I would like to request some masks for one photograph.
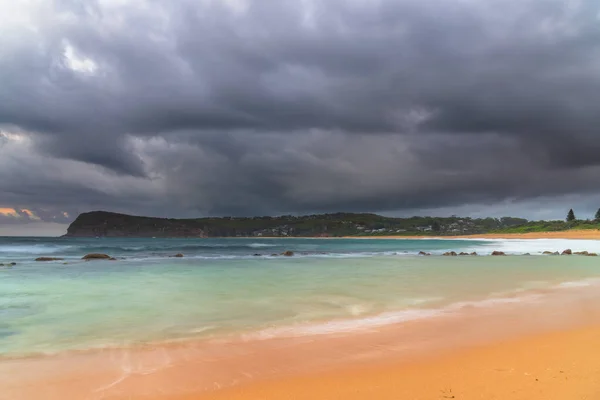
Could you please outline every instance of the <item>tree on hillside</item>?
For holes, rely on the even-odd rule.
[[[436,232],[440,232],[441,230],[441,224],[436,220],[432,223],[431,228],[432,226],[432,231]],[[599,211],[600,213],[600,210]]]
[[[573,209],[570,209],[567,216],[566,221],[569,222],[574,221],[576,218]]]
[[[599,208],[595,215],[595,219],[596,221],[600,221],[600,210]]]

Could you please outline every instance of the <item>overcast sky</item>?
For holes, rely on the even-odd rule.
[[[389,215],[511,215],[532,218],[563,218],[570,206],[582,217],[591,217],[600,204],[600,3],[596,0],[29,0],[0,0],[0,234],[61,232],[78,213],[97,209],[147,215],[177,217],[224,215],[298,214],[337,211],[377,212]]]

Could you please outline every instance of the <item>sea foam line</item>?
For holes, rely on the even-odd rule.
[[[264,340],[276,338],[295,337],[364,331],[385,326],[401,323],[445,316],[455,315],[462,310],[476,308],[489,308],[501,305],[538,302],[548,293],[533,293],[525,294],[514,292],[520,296],[515,296],[495,298],[490,298],[474,301],[459,301],[436,309],[411,309],[393,312],[387,312],[372,316],[354,319],[333,320],[324,322],[273,327],[241,335],[243,341]],[[572,289],[590,286],[595,284],[600,285],[600,279],[587,279],[581,281],[567,282],[550,287],[550,289]]]

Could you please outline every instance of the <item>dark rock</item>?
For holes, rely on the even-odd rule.
[[[586,254],[586,256],[598,256],[598,254],[596,253],[589,252],[591,253]]]
[[[532,254],[529,253],[525,253],[522,255],[526,256],[530,256]]]
[[[287,256],[289,257],[294,255],[294,252],[292,251],[286,250],[288,251],[283,252],[282,254],[283,256]]]
[[[111,258],[110,256],[106,254],[96,253],[91,253],[82,257],[82,259],[86,260],[99,259],[107,259],[107,260]]]
[[[117,261],[117,258],[112,257],[108,260],[111,261]]]
[[[451,252],[447,252],[442,255],[444,256],[457,256],[457,253],[453,251],[449,251]]]
[[[466,256],[470,255],[470,254],[466,252],[462,252],[458,254],[461,256]]]
[[[179,254],[175,254],[174,256],[171,257],[181,258],[185,256],[181,253],[177,253]]]
[[[559,255],[561,254],[557,251],[556,250],[553,254],[552,252],[552,255]]]
[[[253,254],[253,256],[257,257],[262,255],[258,253],[254,253],[256,254]]]
[[[273,257],[277,257],[279,255],[275,253],[274,253],[270,255]]]
[[[507,255],[503,252],[499,251],[494,251],[490,254],[493,256],[502,256]]]
[[[56,261],[63,260],[63,258],[47,257],[39,257],[34,260],[36,261],[43,261],[41,262],[50,261]]]
[[[579,252],[575,252],[572,254],[581,255],[588,255],[588,252],[586,251],[581,251]]]
[[[469,254],[472,256],[477,256],[478,255],[477,252],[473,252]]]
[[[555,254],[553,252],[549,251],[545,251],[541,254],[548,255],[550,255]]]
[[[15,266],[16,264],[16,262],[12,262],[8,264],[11,266]]]
[[[419,255],[426,256],[432,255],[431,254],[426,252],[421,251],[417,254]]]
[[[570,249],[566,249],[560,254],[565,255],[570,255],[572,254],[572,250]]]

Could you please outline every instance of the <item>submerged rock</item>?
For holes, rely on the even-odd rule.
[[[453,251],[449,251],[451,252],[447,252],[442,255],[444,256],[457,256],[457,253]]]
[[[283,252],[282,254],[283,256],[287,256],[289,257],[294,255],[294,252],[292,251],[286,250],[288,251]]]
[[[258,253],[254,253],[256,254],[253,254],[253,256],[258,257],[262,255]]]
[[[179,254],[176,254],[170,257],[172,257],[181,258],[185,256],[181,253],[177,253]]]
[[[566,249],[560,254],[565,255],[570,255],[572,254],[572,250],[570,249]]]
[[[117,258],[112,257],[108,260],[111,261],[117,261]]]
[[[82,259],[86,260],[97,259],[109,259],[111,258],[109,255],[100,253],[91,253],[82,257]]]
[[[39,257],[35,259],[35,261],[39,261],[43,262],[50,261],[56,261],[63,260],[63,258],[49,257]]]
[[[490,254],[493,256],[502,256],[507,255],[504,252],[500,251],[494,251]]]
[[[276,257],[280,254],[274,253],[270,255],[273,257]]]
[[[530,256],[532,254],[529,253],[525,253],[522,255],[526,256]]]

